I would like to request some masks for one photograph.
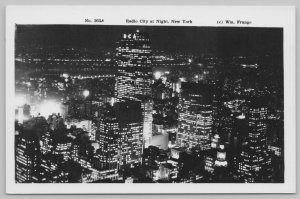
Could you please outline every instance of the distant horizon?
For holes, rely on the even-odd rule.
[[[274,55],[283,55],[283,28],[277,28],[228,27],[207,27],[185,26],[149,26],[95,25],[16,25],[16,36],[15,40],[17,46],[30,46],[34,45],[47,46],[54,46],[58,48],[68,48],[72,47],[81,49],[85,48],[92,51],[96,51],[111,50],[115,48],[117,41],[121,38],[124,33],[134,32],[138,29],[149,34],[152,49],[155,51],[177,52],[200,53],[213,53],[221,57],[235,56],[239,55],[254,56],[259,56],[267,54]]]

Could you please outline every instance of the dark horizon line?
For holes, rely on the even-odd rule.
[[[277,27],[266,28],[264,27],[238,27],[224,26],[220,27],[208,26],[179,26],[139,25],[105,25],[63,24],[44,24],[40,25],[36,24],[20,25],[16,24],[15,39],[16,46],[21,45],[25,46],[38,45],[70,46],[75,47],[99,50],[110,49],[114,49],[117,42],[122,36],[122,34],[132,32],[138,29],[142,32],[150,34],[151,45],[153,49],[162,50],[170,52],[204,52],[229,55],[230,54],[240,55],[255,54],[280,54],[283,50],[283,28]]]

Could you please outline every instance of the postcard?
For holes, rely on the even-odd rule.
[[[187,193],[294,193],[296,189],[295,100],[295,8],[291,6],[143,6],[8,6],[6,12],[6,192],[12,194],[66,194]]]

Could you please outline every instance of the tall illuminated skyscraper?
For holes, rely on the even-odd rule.
[[[248,134],[245,138],[245,143],[243,144],[243,148],[241,153],[241,157],[239,165],[239,171],[242,178],[245,182],[262,182],[267,177],[268,179],[268,170],[270,163],[270,159],[267,153],[267,141],[266,137],[267,129],[267,122],[266,124],[268,109],[264,106],[257,104],[252,103],[250,106],[248,113],[247,112],[246,117],[248,128]]]
[[[143,140],[145,148],[149,148],[147,147],[150,145],[152,138],[152,133],[153,113],[153,100],[149,98],[145,99],[141,99],[141,107],[143,111]]]
[[[128,100],[124,102],[119,102],[114,105],[115,112],[117,120],[119,125],[118,132],[118,141],[119,147],[118,154],[119,158],[120,166],[128,165],[132,167],[141,164],[142,160],[143,142],[143,122],[142,111],[140,102],[131,100]]]
[[[182,83],[182,92],[180,93],[179,112],[179,129],[177,139],[178,143],[183,147],[191,148],[193,147],[197,147],[203,150],[209,149],[211,147],[212,125],[212,98],[209,92],[209,88],[205,85],[196,83]]]
[[[150,88],[152,76],[151,61],[151,54],[150,41],[149,36],[145,33],[141,33],[137,30],[138,31],[132,33],[124,34],[117,44],[116,52],[118,68],[118,72],[116,82],[116,96],[119,100],[124,97],[129,98],[134,98],[138,95],[151,95],[151,88]]]
[[[151,82],[152,78],[151,57],[152,52],[150,46],[150,41],[149,37],[146,33],[142,33],[137,30],[136,32],[124,34],[117,44],[116,52],[118,68],[118,72],[116,80],[116,86],[115,91],[116,101],[122,101],[124,98],[141,102],[141,107],[143,111],[142,117],[143,119],[143,137],[142,139],[145,147],[148,147],[151,141],[152,133],[152,125],[153,117],[152,119],[153,103],[151,99]]]
[[[99,155],[100,159],[101,169],[106,170],[117,170],[118,168],[118,156],[117,158],[119,148],[118,139],[118,134],[119,124],[112,108],[105,113],[104,117],[100,122],[99,132],[100,132],[98,141],[100,145]],[[110,108],[112,107],[107,107]]]
[[[37,182],[38,180],[37,176],[38,174],[37,172],[39,161],[38,157],[39,153],[39,148],[38,139],[36,136],[32,135],[29,133],[24,133],[18,136],[16,142],[16,182],[19,183],[28,183]]]

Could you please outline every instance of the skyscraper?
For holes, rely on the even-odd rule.
[[[38,174],[37,169],[38,171],[39,162],[38,164],[39,158],[39,145],[37,136],[32,133],[26,133],[28,132],[20,134],[18,138],[17,136],[16,145],[16,182],[21,183],[28,183],[37,182],[38,180],[37,176]]]
[[[145,148],[146,148],[150,145],[152,138],[152,133],[153,113],[153,103],[152,99],[148,98],[141,101],[141,104],[143,112],[143,140]]]
[[[209,92],[209,88],[205,85],[196,83],[182,83],[182,92],[180,93],[179,110],[179,120],[178,143],[183,147],[191,148],[196,146],[202,150],[210,149],[210,141],[212,134],[212,98]]]
[[[124,34],[117,44],[116,53],[118,69],[118,72],[116,80],[116,96],[119,100],[124,97],[129,98],[134,98],[138,95],[151,95],[151,88],[150,88],[152,76],[151,61],[151,56],[150,41],[149,36],[145,33],[141,33],[137,30],[136,32],[132,33]]]
[[[248,133],[245,138],[245,141],[242,147],[243,147],[241,154],[241,159],[239,165],[239,171],[242,178],[245,182],[262,182],[266,178],[268,178],[268,168],[270,164],[270,160],[267,151],[267,139],[266,141],[267,126],[266,122],[267,118],[267,113],[268,109],[264,106],[260,104],[256,103],[252,103],[249,108],[247,115],[246,113],[246,117],[248,128]]]
[[[153,117],[152,119],[153,103],[150,98],[151,94],[152,69],[151,67],[151,54],[150,41],[149,37],[146,33],[142,33],[137,30],[136,32],[124,34],[117,44],[116,52],[118,68],[118,72],[116,80],[116,86],[115,91],[116,101],[120,101],[125,98],[131,100],[140,101],[141,107],[143,111],[142,115],[143,121],[143,140],[145,147],[148,147],[151,141],[152,133],[152,125]]]
[[[143,119],[142,114],[141,103],[137,101],[128,100],[124,102],[119,102],[114,105],[115,112],[117,120],[119,125],[118,134],[118,140],[119,148],[118,153],[120,165],[121,167],[125,165],[132,167],[141,164],[142,159],[143,143]]]
[[[102,112],[102,117],[99,123],[98,132],[97,130],[96,140],[99,144],[99,150],[97,150],[98,163],[97,163],[100,170],[115,171],[126,168],[131,168],[138,165],[142,163],[143,137],[143,117],[142,113],[141,102],[127,99],[126,101],[125,98],[122,102],[118,102],[114,104],[114,106],[107,105]]]
[[[104,117],[100,122],[99,133],[99,140],[96,140],[99,142],[100,146],[98,151],[100,160],[99,159],[101,166],[101,170],[113,170],[113,169],[117,170],[118,168],[118,156],[117,158],[119,148],[118,139],[118,130],[119,124],[112,108],[108,106],[108,109]]]

